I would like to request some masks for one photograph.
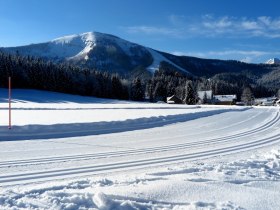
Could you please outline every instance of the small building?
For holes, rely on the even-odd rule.
[[[260,105],[263,106],[274,106],[274,103],[276,102],[272,101],[268,101],[264,102]]]
[[[236,102],[235,105],[240,106],[245,106],[246,104],[244,102],[240,101],[238,102]]]
[[[274,106],[276,104],[277,98],[275,97],[268,97],[266,98],[258,98],[254,99],[254,105],[261,106]]]
[[[204,103],[206,103],[211,104],[213,100],[213,92],[212,90],[208,90],[206,91],[198,91],[197,94],[199,101],[201,104]]]
[[[167,97],[167,103],[170,104],[182,104],[182,100],[177,97],[176,95],[172,95],[171,97]]]
[[[234,105],[236,103],[237,97],[236,95],[214,95],[213,98],[214,103],[217,105]]]

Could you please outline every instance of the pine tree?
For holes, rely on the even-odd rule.
[[[153,95],[154,100],[159,101],[167,100],[166,99],[167,96],[166,87],[163,80],[158,80],[156,83],[154,90]]]
[[[196,95],[195,91],[193,87],[193,85],[191,81],[188,81],[186,85],[186,93],[184,101],[185,105],[186,104],[192,105],[196,103]]]
[[[141,78],[137,78],[133,80],[131,86],[130,95],[130,99],[133,100],[138,101],[142,101],[144,99],[145,91],[144,93],[144,88],[140,79]]]
[[[207,102],[207,95],[205,91],[204,93],[202,101],[202,104],[206,104]]]
[[[123,90],[123,88],[120,80],[117,75],[113,75],[111,79],[112,81],[112,98],[122,98]]]
[[[154,100],[153,91],[154,89],[153,85],[154,87],[154,81],[155,80],[151,79],[147,82],[146,87],[146,91],[148,95],[150,102],[153,102]]]
[[[244,88],[244,89],[241,96],[241,100],[247,105],[253,105],[254,97],[252,91],[250,87],[248,87]]]
[[[277,94],[278,95],[276,95],[279,100],[280,98],[280,89],[278,89]]]

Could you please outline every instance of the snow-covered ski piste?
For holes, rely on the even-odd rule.
[[[86,97],[34,90],[12,90],[12,129],[8,129],[8,115],[7,90],[0,88],[0,209],[280,209],[280,115],[278,107],[250,107],[201,105],[197,106],[143,103]]]

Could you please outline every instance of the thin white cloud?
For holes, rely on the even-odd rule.
[[[266,54],[271,54],[271,52],[261,51],[253,51],[255,50],[251,51],[237,50],[228,50],[226,51],[209,51],[208,54],[211,55],[221,55],[219,56],[231,55],[235,54],[242,55],[259,56],[268,55]]]
[[[178,26],[180,27],[185,25],[186,21],[186,17],[183,15],[177,15],[171,14],[173,15],[169,15],[168,18],[169,23],[174,26]]]
[[[141,25],[143,26],[135,26],[127,27],[123,27],[121,28],[125,28],[126,32],[131,33],[143,33],[149,35],[165,35],[169,36],[180,37],[182,34],[181,30],[179,30],[175,28],[159,27],[151,26],[147,26]]]
[[[217,17],[210,15],[205,15],[199,18],[188,18],[184,16],[180,15],[171,15],[167,17],[167,22],[165,26],[154,26],[142,25],[138,26],[122,27],[129,33],[143,33],[147,35],[162,35],[175,37],[179,38],[186,37],[194,37],[198,36],[209,37],[218,37],[237,38],[241,37],[246,38],[252,37],[273,38],[280,38],[280,17],[273,18],[268,16],[260,16],[255,18],[241,17],[233,17],[227,16]]]
[[[196,23],[197,32],[201,35],[209,36],[213,36],[226,35],[230,37],[241,37],[239,36],[248,37],[257,37],[276,38],[280,38],[280,17],[276,18],[269,17],[265,16],[261,16],[256,18],[252,18],[242,17],[241,18],[225,16],[223,17],[203,16],[201,20]]]
[[[177,51],[171,53],[177,55],[199,55],[203,57],[212,56],[220,56],[237,55],[254,56],[258,57],[260,56],[274,54],[279,54],[280,52],[276,52],[262,51],[253,51],[235,50],[227,50],[223,51],[209,51],[202,53],[193,52],[189,53]]]
[[[171,54],[179,56],[192,56],[196,57],[207,58],[207,53],[199,52],[186,52],[178,51],[174,51],[169,53],[171,53]]]
[[[229,17],[223,17],[219,19],[214,19],[211,17],[210,19],[209,16],[206,20],[202,21],[202,26],[206,27],[204,28],[215,29],[223,29],[231,27],[233,24]]]
[[[171,52],[172,54],[182,56],[191,56],[203,58],[231,59],[240,60],[240,61],[250,63],[260,59],[264,56],[275,57],[275,55],[279,55],[280,53],[280,52],[276,51],[257,51],[251,50],[253,51],[235,50],[227,50],[223,51],[217,51],[197,52],[185,52],[177,51]]]
[[[246,63],[252,63],[253,62],[253,58],[251,57],[246,57],[242,59],[239,61]]]
[[[259,17],[258,18],[258,19],[260,22],[261,23],[268,26],[271,25],[271,18],[266,16],[261,16]]]
[[[261,28],[257,22],[253,21],[244,21],[240,23],[242,28],[246,30],[256,30],[261,29]]]

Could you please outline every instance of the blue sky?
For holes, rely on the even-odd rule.
[[[86,32],[94,31],[112,34],[133,42],[159,50],[180,55],[188,55],[206,58],[231,59],[257,63],[263,62],[272,57],[280,57],[280,1],[275,0],[157,0],[51,0],[0,0],[0,47],[27,45],[27,44],[45,42],[61,36]]]

